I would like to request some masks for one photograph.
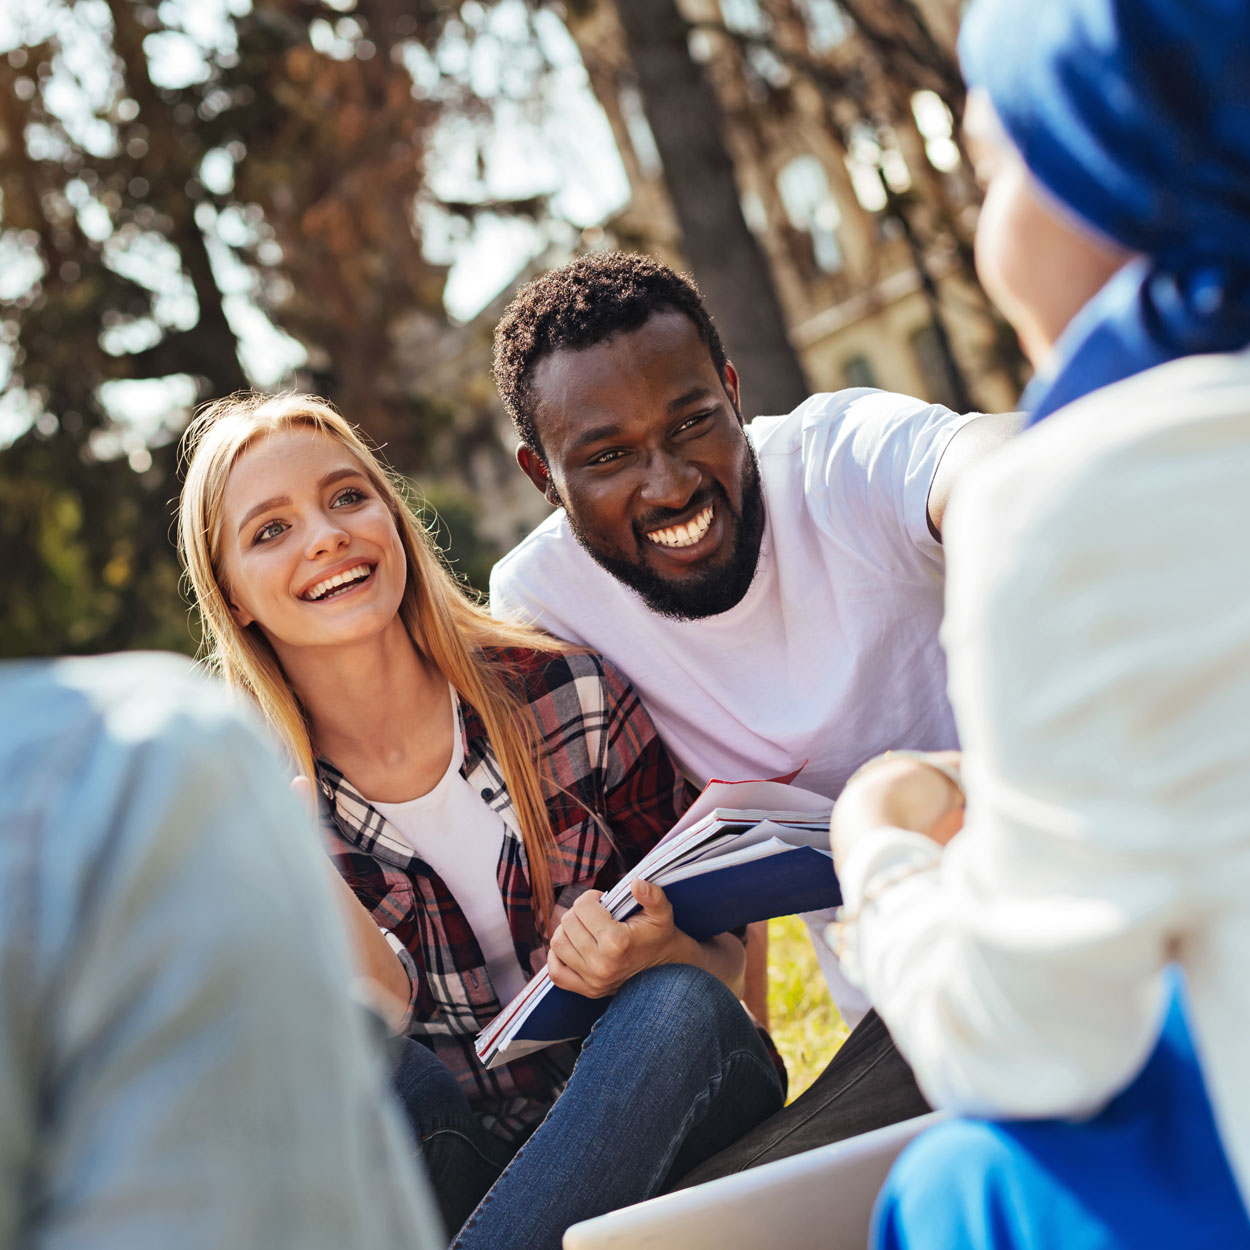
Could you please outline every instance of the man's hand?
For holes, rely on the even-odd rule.
[[[847,785],[834,808],[831,824],[831,841],[836,863],[844,862],[858,838],[880,827],[900,828],[923,834],[944,846],[963,826],[964,802],[962,793],[943,773],[916,758],[887,756],[873,763]],[[959,752],[934,752],[932,758],[948,767],[958,769],[960,758]]]
[[[648,968],[675,962],[700,962],[694,949],[698,945],[674,926],[672,909],[661,887],[636,878],[630,887],[642,910],[619,922],[601,905],[601,891],[584,892],[565,914],[550,942],[547,967],[555,985],[590,998],[613,996],[630,977]]]

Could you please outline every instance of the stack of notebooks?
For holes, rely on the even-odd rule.
[[[602,904],[620,921],[639,909],[629,884],[637,876],[662,887],[673,908],[676,927],[699,941],[755,921],[835,906],[841,901],[828,844],[830,800],[778,781],[712,782],[677,824],[638,865],[602,896]],[[545,969],[477,1036],[477,1056],[490,1069],[559,1042],[582,1039],[611,999],[589,999],[553,985]]]

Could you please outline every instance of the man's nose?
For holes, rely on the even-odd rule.
[[[698,467],[683,457],[666,451],[658,451],[647,459],[644,469],[644,478],[640,493],[647,505],[678,510],[684,507],[698,488],[702,476]]]

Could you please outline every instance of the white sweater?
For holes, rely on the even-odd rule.
[[[850,908],[870,899],[848,937],[849,971],[860,978],[933,1103],[975,1113],[1024,1117],[1078,1115],[1097,1109],[1131,1080],[1154,1045],[1161,1006],[1161,972],[1170,960],[1186,969],[1195,1035],[1220,1130],[1245,1197],[1250,1189],[1250,759],[1250,353],[1176,361],[1086,397],[992,456],[963,482],[947,514],[947,647],[951,696],[965,750],[968,823],[945,853],[920,835],[884,828],[862,838],[842,867],[841,884]],[[903,865],[928,863],[935,867],[894,882]]]

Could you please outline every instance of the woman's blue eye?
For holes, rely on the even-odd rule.
[[[256,542],[261,542],[270,541],[278,536],[283,532],[285,528],[281,522],[274,520],[261,527],[256,534],[254,540]]]
[[[338,506],[342,504],[353,504],[363,501],[366,497],[364,492],[357,488],[347,488],[338,495],[334,500],[332,506]]]

